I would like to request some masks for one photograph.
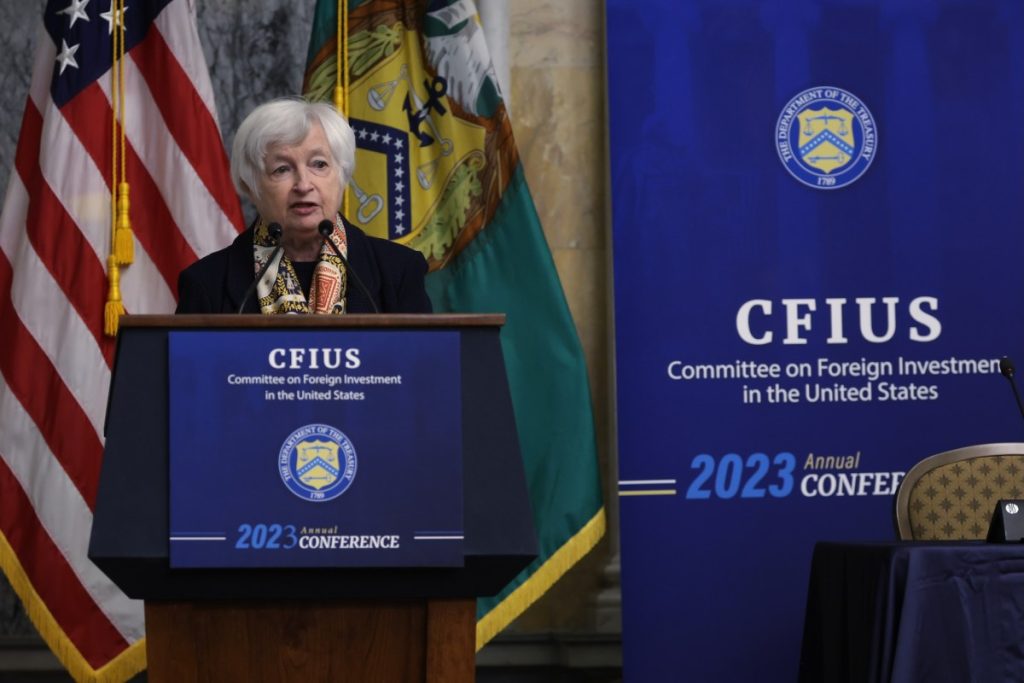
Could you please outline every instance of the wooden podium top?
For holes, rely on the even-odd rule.
[[[123,328],[272,328],[292,327],[296,328],[315,327],[360,328],[375,327],[394,328],[473,327],[499,327],[504,325],[506,318],[505,314],[358,314],[338,316],[316,315],[284,315],[236,314],[147,315],[122,315],[119,325]]]

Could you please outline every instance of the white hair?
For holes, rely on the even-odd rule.
[[[281,98],[260,105],[249,114],[240,125],[233,141],[231,159],[231,178],[238,192],[259,198],[258,178],[264,171],[265,157],[270,147],[277,144],[294,145],[301,143],[307,136],[314,122],[319,122],[323,129],[334,161],[338,165],[341,190],[345,189],[354,171],[356,146],[354,132],[343,116],[330,104],[323,102],[308,102],[300,98]]]

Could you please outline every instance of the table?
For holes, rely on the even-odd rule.
[[[845,543],[820,542],[815,546],[809,583],[800,666],[800,681],[807,683],[857,682],[950,683],[1024,681],[1024,545],[974,542],[935,542]]]

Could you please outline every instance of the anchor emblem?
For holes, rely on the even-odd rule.
[[[480,191],[477,184],[484,164],[476,160],[491,132],[474,117],[465,118],[455,93],[466,91],[468,74],[429,69],[422,61],[425,55],[416,50],[394,53],[351,84],[351,121],[357,137],[358,167],[356,179],[348,185],[351,219],[371,235],[396,240],[435,256],[453,248],[453,239],[446,222],[433,217],[440,215],[461,217],[471,226]]]
[[[409,76],[408,65],[402,64],[397,78],[379,83],[369,88],[367,95],[367,101],[370,107],[377,111],[385,111],[399,86],[404,82],[407,90],[402,107],[407,117],[409,132],[418,140],[421,150],[438,142],[441,154],[416,167],[416,179],[422,189],[427,190],[431,188],[441,159],[449,156],[454,152],[455,146],[451,138],[443,136],[434,118],[434,114],[442,116],[448,112],[442,101],[447,93],[447,80],[439,75],[431,79],[424,79],[423,85],[427,92],[427,101],[421,99]],[[378,196],[374,195],[368,199],[373,200]],[[360,198],[361,208],[365,202]],[[427,130],[421,128],[425,125]]]

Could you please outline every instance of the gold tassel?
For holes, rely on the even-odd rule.
[[[134,254],[134,243],[129,214],[129,184],[125,182],[120,182],[118,189],[117,214],[117,223],[115,233],[115,240],[114,253],[119,265],[128,265],[133,262]]]
[[[100,669],[94,669],[70,639],[31,583],[17,555],[1,531],[0,533],[0,574],[5,574],[14,592],[20,599],[26,613],[43,639],[74,680],[98,683],[116,683],[127,680],[146,668],[145,638],[137,641]]]
[[[339,113],[344,113],[343,104],[344,106],[344,89],[340,86],[336,86],[334,89],[334,105],[336,109]]]
[[[595,546],[604,535],[606,530],[606,517],[603,505],[588,522],[544,561],[528,578],[488,612],[476,625],[476,648],[477,652],[537,600],[562,576]]]
[[[104,332],[107,336],[116,337],[118,332],[119,318],[126,312],[121,297],[119,282],[119,269],[115,256],[111,254],[108,258],[108,278],[109,284],[108,295],[104,311]]]

